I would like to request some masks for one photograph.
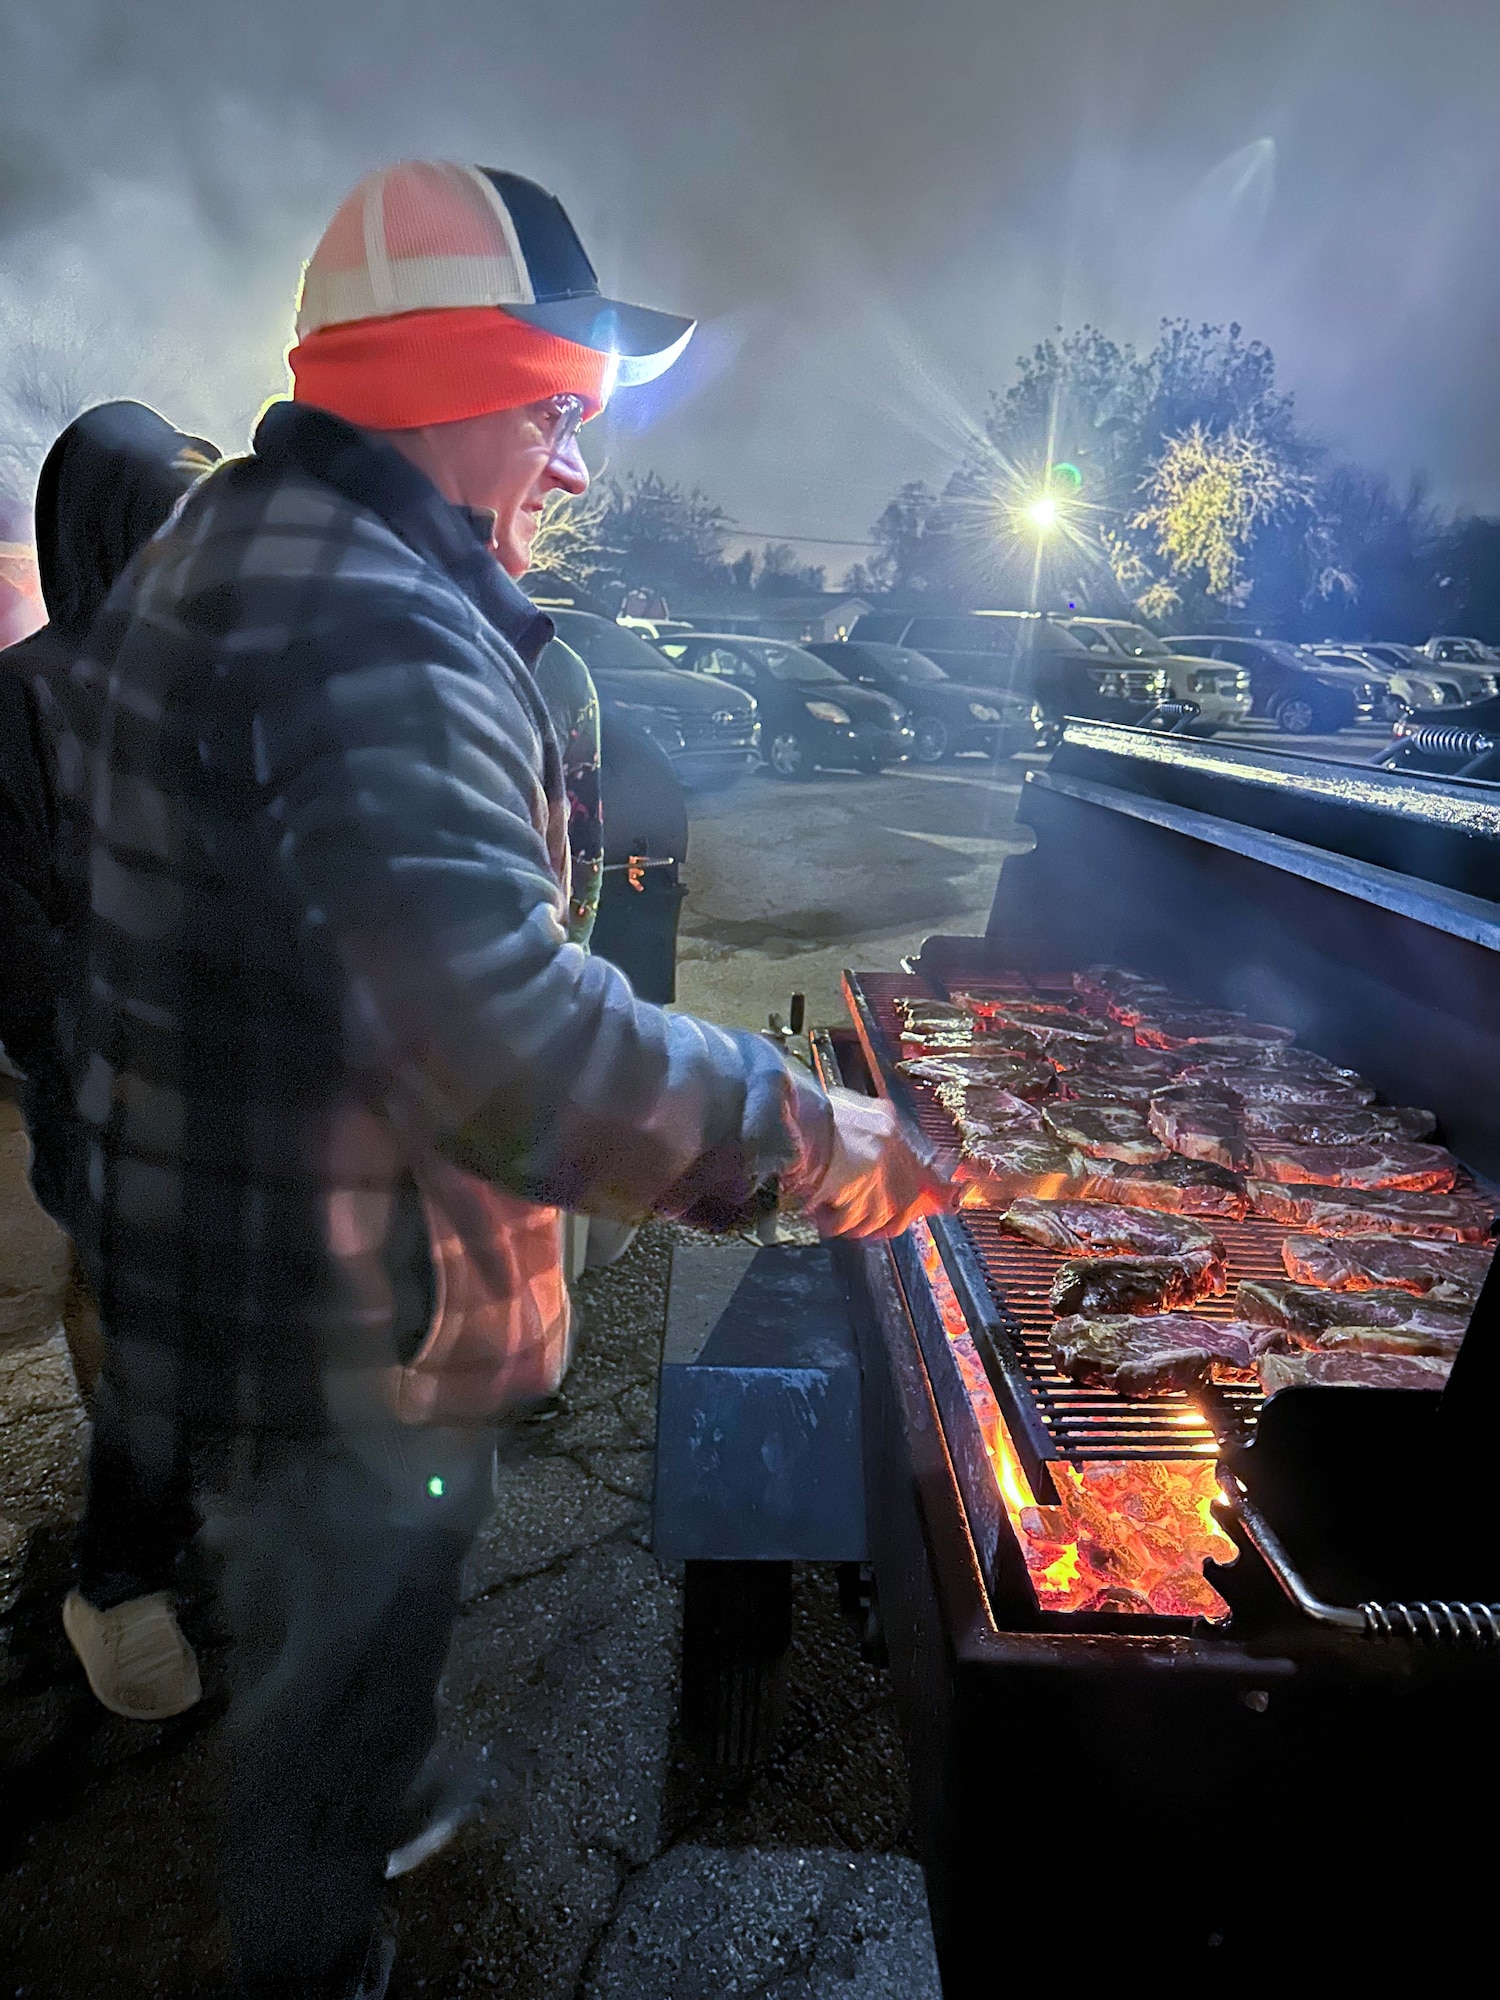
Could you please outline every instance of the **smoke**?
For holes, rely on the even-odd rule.
[[[1490,216],[1500,151],[1492,100],[1500,21],[1490,0],[1268,0],[1237,10],[1189,0],[1062,0],[1026,11],[981,0],[764,0],[732,10],[689,0],[424,0],[259,0],[252,8],[208,0],[0,0],[0,422],[16,371],[14,331],[85,354],[88,397],[133,393],[237,449],[264,398],[280,389],[299,267],[341,194],[375,162],[421,152],[506,163],[558,189],[612,289],[704,319],[704,354],[681,379],[589,428],[616,470],[653,463],[767,529],[859,535],[903,478],[942,479],[1016,354],[1064,320],[1146,339],[1163,313],[1237,320],[1275,347],[1284,379],[1333,443],[1398,476],[1427,469],[1438,498],[1500,508],[1500,373],[1491,366],[1500,307]]]

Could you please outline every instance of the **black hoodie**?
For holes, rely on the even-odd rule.
[[[89,410],[61,432],[42,466],[35,506],[37,561],[49,625],[0,653],[0,1029],[0,1044],[30,1083],[28,1110],[41,1115],[55,1061],[51,1045],[58,933],[67,924],[55,862],[57,819],[51,745],[42,717],[38,683],[65,677],[104,601],[136,552],[164,523],[180,498],[220,456],[214,445],[178,431],[155,412],[135,402],[114,402]]]

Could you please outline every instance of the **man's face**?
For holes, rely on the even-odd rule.
[[[424,433],[431,456],[426,468],[446,497],[477,512],[494,514],[491,547],[497,561],[514,578],[529,568],[531,548],[547,496],[555,490],[577,495],[586,491],[590,476],[581,456],[576,433],[577,399],[559,395],[541,402],[430,428]]]

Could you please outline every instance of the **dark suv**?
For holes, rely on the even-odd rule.
[[[859,617],[850,636],[854,643],[874,641],[909,648],[935,661],[953,681],[1015,695],[1041,707],[1046,736],[1055,741],[1065,715],[1129,724],[1140,722],[1171,691],[1166,673],[1147,663],[1103,662],[1060,624],[1046,614],[994,611],[941,614],[874,612]]]
[[[1195,657],[1221,660],[1245,669],[1249,674],[1253,700],[1252,714],[1264,717],[1289,734],[1334,733],[1356,722],[1358,710],[1358,696],[1344,678],[1317,674],[1317,659],[1300,647],[1276,639],[1200,636],[1175,636],[1166,642],[1172,651]]]
[[[760,728],[754,696],[741,687],[706,684],[700,676],[680,671],[640,635],[594,613],[547,607],[560,638],[584,658],[598,692],[602,711],[641,731],[668,756],[683,783],[703,791],[723,790],[760,763]]]

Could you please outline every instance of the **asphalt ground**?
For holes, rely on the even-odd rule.
[[[649,1552],[655,1390],[672,1229],[649,1228],[615,1269],[581,1280],[579,1356],[556,1412],[527,1428],[498,1477],[496,1509],[476,1548],[445,1689],[444,1730],[492,1772],[479,1816],[452,1848],[394,1887],[401,1948],[395,1995],[505,1995],[522,2000],[935,2000],[938,1992],[889,1675],[863,1660],[826,1570],[797,1572],[791,1707],[771,1763],[730,1783],[696,1761],[676,1725],[681,1578]],[[186,1614],[205,1663],[206,1700],[191,1715],[159,1728],[118,1721],[93,1703],[58,1626],[85,1425],[58,1325],[65,1265],[25,1192],[13,1133],[0,1170],[0,1664],[0,2000],[121,2000],[213,1994],[223,1959],[214,1892],[224,1666],[209,1607]],[[967,761],[865,777],[824,775],[794,786],[756,775],[728,794],[694,802],[678,1004],[750,1028],[803,990],[811,1022],[838,1020],[843,967],[894,967],[931,932],[982,930],[1004,859],[1030,843],[1015,821],[1026,764]],[[1364,761],[1385,738],[1363,730],[1294,747]]]

